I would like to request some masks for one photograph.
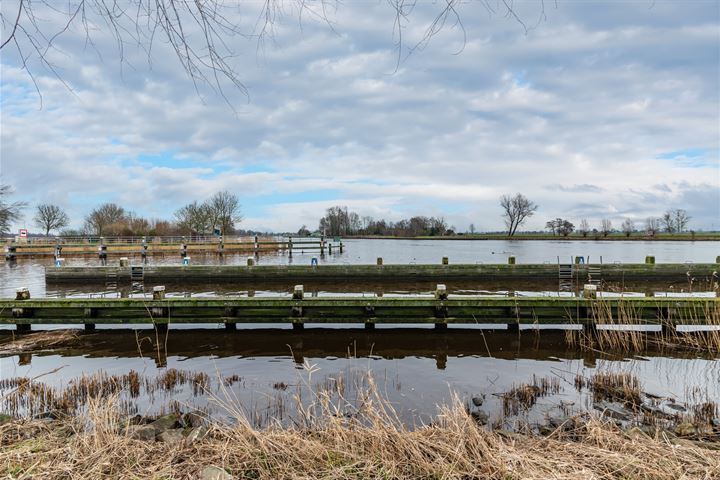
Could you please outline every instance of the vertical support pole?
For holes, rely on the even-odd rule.
[[[339,243],[339,253],[342,254],[343,252],[343,244],[341,240]]]
[[[153,287],[153,300],[163,300],[165,297],[165,286],[157,286]]]
[[[655,257],[650,255],[649,255],[645,257],[645,264],[652,265],[653,265],[657,262],[655,262]]]
[[[326,237],[322,236],[320,238],[320,252],[321,258],[324,254],[325,244],[325,238]]]
[[[248,257],[247,260],[247,266],[250,267],[254,266],[255,262],[255,261],[254,257]]]
[[[508,259],[508,264],[511,265],[515,265],[516,263],[516,257],[514,256],[509,256]]]
[[[291,259],[292,257],[293,245],[292,241],[292,237],[289,237],[288,240],[288,254]]]
[[[447,256],[443,256],[442,259],[442,265],[448,265],[449,263],[449,258]]]
[[[590,299],[597,299],[597,285],[591,284],[586,284],[583,288],[583,298]]]
[[[293,317],[298,318],[298,320],[293,319],[293,330],[296,331],[304,330],[304,326],[302,322],[303,308],[300,303],[304,296],[304,289],[303,285],[295,285],[293,290],[292,299],[296,301],[295,305],[292,308],[292,313]]]
[[[332,255],[332,245],[330,242],[328,245],[328,254],[331,255]]]
[[[20,288],[16,290],[16,301],[24,301],[30,299],[30,292],[28,288]],[[18,333],[29,332],[31,331],[31,323],[16,323],[16,330]],[[22,307],[17,309],[13,309],[13,314],[20,317],[24,316],[26,312]]]
[[[254,253],[256,256],[259,255],[259,248],[258,237],[256,234],[254,237]]]
[[[381,257],[377,257],[376,264],[378,266],[383,266],[383,258]]]

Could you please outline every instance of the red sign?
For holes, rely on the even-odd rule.
[[[26,229],[19,229],[19,236],[22,238],[27,238],[28,236],[28,230]]]

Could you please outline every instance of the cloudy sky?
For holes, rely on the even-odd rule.
[[[521,4],[513,18],[494,0],[484,3],[463,3],[456,8],[463,28],[452,16],[429,42],[419,44],[443,6],[439,3],[418,4],[401,22],[402,42],[399,51],[396,18],[387,1],[330,3],[323,19],[307,10],[300,19],[294,2],[282,3],[263,43],[252,35],[225,37],[233,56],[228,58],[247,92],[221,80],[225,99],[203,83],[194,85],[163,38],[156,37],[151,50],[125,39],[120,62],[117,41],[103,20],[88,12],[89,38],[78,20],[56,40],[46,57],[60,78],[38,62],[25,37],[18,38],[37,88],[12,44],[2,50],[1,182],[15,187],[14,199],[30,203],[53,202],[65,207],[77,227],[91,207],[108,200],[148,217],[169,217],[182,204],[226,188],[240,197],[245,217],[241,228],[292,232],[305,223],[313,229],[325,208],[339,203],[366,215],[394,220],[413,215],[441,215],[461,231],[473,223],[479,231],[502,229],[498,197],[520,191],[541,206],[526,227],[542,228],[546,220],[560,216],[597,225],[605,217],[618,226],[625,217],[641,222],[670,208],[686,208],[693,229],[720,229],[720,5],[717,1],[551,2]],[[245,34],[261,28],[259,4],[227,2],[224,14]],[[49,37],[62,28],[63,13],[37,7],[38,27]],[[2,0],[5,19],[16,16],[18,0]],[[200,45],[198,31],[188,30],[192,43]],[[21,224],[32,227],[32,207]],[[67,10],[66,0],[53,4]]]

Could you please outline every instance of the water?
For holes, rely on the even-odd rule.
[[[506,241],[494,240],[482,241],[460,240],[344,240],[344,254],[336,252],[317,259],[322,264],[375,264],[377,257],[382,257],[385,264],[439,264],[443,256],[448,256],[451,263],[478,264],[506,263],[508,255],[514,255],[519,263],[570,263],[574,256],[584,256],[587,263],[643,263],[646,255],[655,255],[657,263],[712,263],[720,252],[720,242],[710,241],[697,242],[635,241]],[[51,257],[20,258],[15,262],[5,262],[0,265],[0,297],[13,297],[17,288],[28,287],[33,297],[54,296],[66,293],[97,293],[101,291],[95,287],[45,290],[44,267],[54,265]],[[312,258],[318,257],[317,252],[295,252],[292,258],[284,254],[272,253],[259,256],[258,264],[282,264],[309,265]],[[214,254],[200,255],[193,253],[190,261],[194,264],[212,264],[245,265],[248,254],[226,254],[221,257]],[[180,255],[148,256],[148,264],[163,265],[179,265],[182,261]],[[93,256],[66,257],[66,265],[100,265],[100,260]],[[190,289],[196,293],[224,293],[222,286],[211,285]],[[399,286],[398,291],[431,291],[427,283],[418,288]],[[281,285],[267,292],[286,292],[291,286]],[[141,264],[140,256],[130,258],[132,263]],[[490,285],[488,289],[504,289],[503,285]],[[110,257],[108,262],[117,262],[117,257]],[[478,290],[477,286],[469,285],[470,290]],[[448,287],[462,290],[462,285]],[[333,291],[330,287],[321,291]]]
[[[347,397],[369,372],[406,422],[428,422],[440,404],[448,404],[455,393],[466,404],[473,398],[484,398],[482,409],[489,413],[491,423],[531,420],[592,408],[592,399],[587,390],[579,391],[573,386],[576,375],[588,377],[597,372],[629,372],[638,376],[646,392],[691,403],[706,399],[720,402],[720,362],[717,355],[650,350],[639,355],[604,353],[567,348],[562,331],[522,332],[520,336],[500,331],[469,330],[440,332],[405,329],[370,331],[346,329],[309,330],[301,333],[284,330],[243,330],[228,333],[218,329],[188,330],[192,326],[170,331],[166,340],[150,330],[126,331],[121,327],[84,335],[60,347],[0,355],[0,378],[35,377],[53,387],[64,387],[78,377],[102,371],[120,375],[133,370],[152,378],[172,368],[205,373],[212,379],[210,391],[197,396],[187,384],[168,391],[147,393],[129,401],[139,413],[156,413],[175,400],[186,410],[201,407],[220,417],[228,417],[225,401],[240,406],[261,424],[263,419],[282,413],[278,405],[290,405],[300,391],[305,399],[317,384],[344,382]],[[591,262],[641,263],[646,255],[654,255],[659,263],[670,262],[710,263],[720,252],[720,242],[560,241],[481,241],[347,240],[345,252],[319,258],[320,263],[372,264],[380,256],[386,264],[437,263],[446,255],[452,263],[505,263],[507,255],[515,255],[519,263],[558,263],[580,254]],[[13,296],[16,288],[29,286],[33,297],[94,294],[103,291],[96,286],[45,287],[43,267],[52,265],[52,258],[20,258],[17,262],[0,264],[0,297]],[[556,379],[560,390],[539,399],[532,409],[504,417],[501,394],[520,384],[532,382],[534,377]],[[251,287],[256,295],[285,294],[292,286],[281,283],[258,285],[184,285],[169,289],[169,294],[247,294]],[[397,294],[428,293],[435,285],[420,282],[398,285],[344,285],[340,283],[306,286],[306,292],[383,291]],[[308,264],[317,253],[295,253],[292,259],[280,253],[260,256],[259,264]],[[192,255],[193,264],[244,264],[248,255]],[[459,282],[448,287],[452,293],[494,292],[510,287],[502,283],[481,285]],[[99,260],[92,257],[67,257],[67,265],[100,265]],[[149,257],[150,264],[180,264],[180,256]],[[553,286],[512,284],[513,290],[552,291]],[[12,339],[10,330],[0,331],[0,350]],[[222,388],[223,379],[236,374],[241,380]]]

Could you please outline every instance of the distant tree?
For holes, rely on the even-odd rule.
[[[587,220],[586,219],[582,219],[579,225],[578,230],[582,235],[583,237],[587,237],[587,236],[590,231],[590,226]]]
[[[469,227],[469,233],[471,234],[475,234],[475,226],[472,222]]]
[[[546,222],[546,228],[551,231],[551,232],[554,236],[556,234],[559,223],[562,219],[558,218],[557,219]]]
[[[211,222],[213,228],[220,228],[221,234],[226,235],[230,233],[234,230],[235,224],[240,222],[243,218],[240,211],[240,204],[237,196],[227,191],[221,191],[212,196],[206,203],[210,213]]]
[[[634,222],[630,219],[628,218],[623,221],[621,228],[626,237],[630,237],[635,228]]]
[[[691,217],[688,215],[686,210],[680,209],[670,209],[664,213],[661,220],[667,233],[678,233],[682,232],[686,229]]]
[[[12,223],[21,217],[21,210],[28,204],[24,202],[16,202],[10,203],[4,199],[13,192],[9,185],[0,185],[0,233],[9,231]]]
[[[196,200],[177,210],[174,214],[178,227],[182,233],[202,235],[207,234],[212,226],[211,212],[207,204],[200,204]]]
[[[660,230],[661,226],[661,219],[654,217],[648,217],[645,222],[645,231],[648,236],[653,236]]]
[[[557,227],[557,231],[559,235],[566,237],[571,233],[573,232],[574,228],[574,224],[567,220],[561,220]]]
[[[44,229],[45,233],[45,236],[49,236],[50,231],[66,227],[69,223],[69,217],[59,206],[50,204],[41,204],[36,206],[36,213],[34,219],[35,224],[39,227]]]
[[[125,216],[125,210],[121,207],[114,203],[105,203],[90,212],[85,218],[85,224],[86,230],[99,236],[104,234],[104,232],[110,225],[122,222]]]
[[[603,219],[601,222],[601,226],[600,231],[602,233],[603,237],[607,237],[609,233],[611,233],[613,230],[612,224],[611,220],[607,219]]]
[[[524,223],[529,217],[533,215],[538,208],[538,205],[526,198],[523,194],[518,193],[514,196],[504,195],[500,198],[500,204],[503,210],[503,215],[507,229],[508,236],[513,236],[516,232],[518,227]]]
[[[311,232],[308,229],[306,225],[302,225],[302,227],[298,230],[297,235],[301,237],[305,237],[310,236]]]

